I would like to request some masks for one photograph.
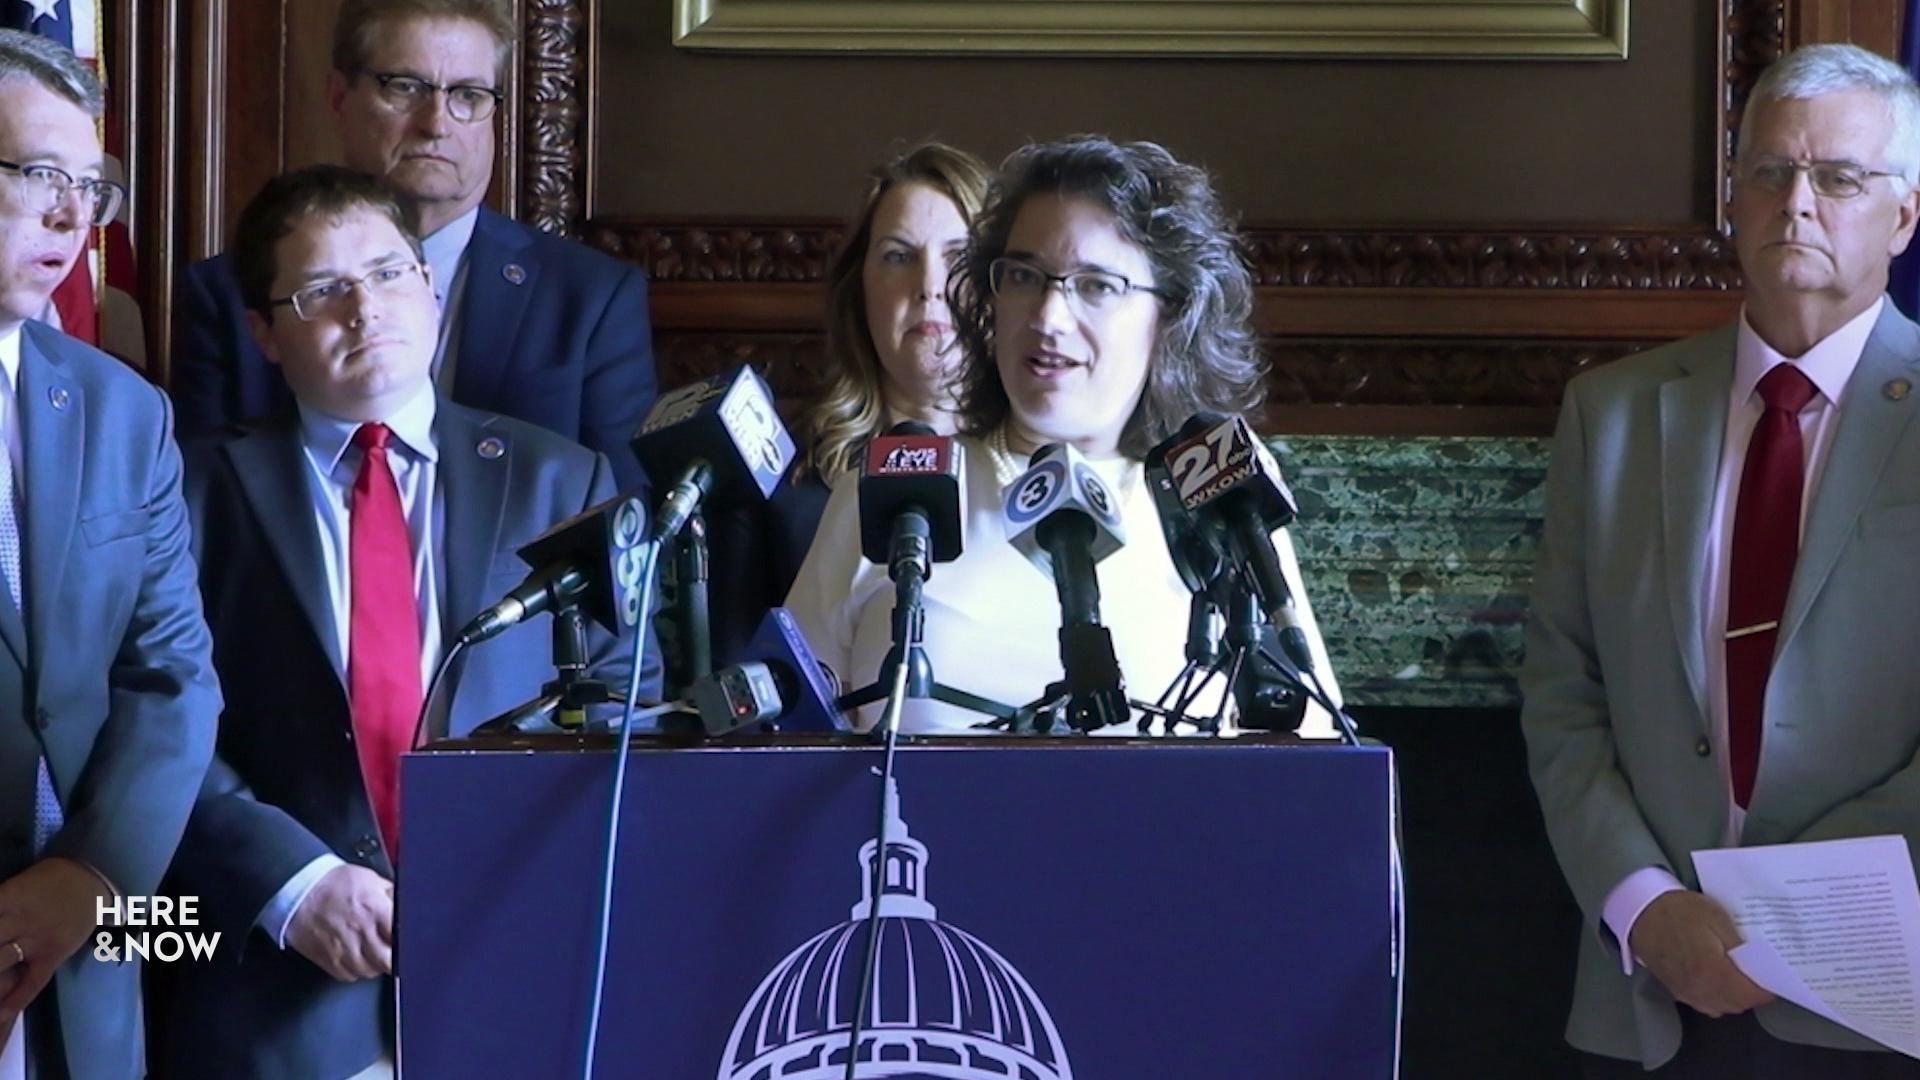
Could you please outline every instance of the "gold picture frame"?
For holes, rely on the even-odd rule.
[[[1628,0],[1159,0],[674,0],[674,43],[695,50],[843,53],[1045,54],[1305,56],[1621,60],[1628,57]]]

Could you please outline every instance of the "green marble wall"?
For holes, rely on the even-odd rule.
[[[1540,533],[1548,444],[1546,439],[1407,437],[1294,437],[1275,440],[1272,447],[1301,507],[1293,535],[1312,603],[1348,702],[1362,705],[1507,707],[1515,705],[1528,585]]]

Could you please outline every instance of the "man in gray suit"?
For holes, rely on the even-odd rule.
[[[1920,636],[1920,331],[1884,297],[1890,259],[1907,247],[1920,211],[1920,92],[1900,67],[1852,46],[1810,46],[1781,58],[1755,86],[1742,129],[1732,221],[1748,288],[1738,323],[1591,372],[1570,384],[1556,435],[1523,680],[1531,770],[1553,846],[1585,918],[1568,1040],[1584,1052],[1588,1076],[1640,1075],[1642,1067],[1681,1077],[1913,1076],[1920,1067],[1759,989],[1726,955],[1739,938],[1727,913],[1697,890],[1692,851],[1889,833],[1920,838],[1920,666],[1913,649]]]

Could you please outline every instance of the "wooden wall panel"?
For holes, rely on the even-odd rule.
[[[1304,430],[1536,430],[1567,377],[1586,365],[1723,321],[1738,304],[1738,271],[1720,228],[1726,164],[1746,90],[1761,67],[1791,43],[1846,39],[1891,52],[1900,29],[1883,0],[1714,0],[1714,76],[1701,93],[1719,152],[1707,153],[1712,178],[1695,221],[1664,225],[1607,221],[1603,199],[1587,224],[1454,227],[1433,219],[1372,228],[1256,220],[1249,229],[1260,287],[1257,319],[1276,363],[1270,418]],[[492,201],[540,227],[572,233],[647,268],[654,281],[654,313],[668,378],[682,378],[748,357],[769,362],[790,393],[802,393],[818,363],[819,279],[838,233],[830,220],[768,221],[727,205],[721,183],[708,211],[676,219],[594,216],[596,137],[607,124],[593,92],[611,66],[631,62],[600,36],[605,0],[518,0],[524,38],[501,134],[502,156]],[[175,144],[183,178],[168,200],[164,146],[142,155],[136,182],[164,193],[140,204],[151,220],[171,220],[174,244],[157,257],[169,269],[218,249],[237,206],[272,171],[337,153],[322,96],[335,0],[129,0],[170,34],[181,63],[174,113],[187,136]],[[781,161],[766,168],[849,171],[847,162]],[[647,148],[658,168],[674,168],[672,147]],[[1525,65],[1529,78],[1553,79],[1560,64]],[[810,111],[830,126],[833,104],[821,100]],[[658,107],[671,108],[674,86],[660,86]],[[1316,148],[1302,147],[1293,159],[1310,161]]]

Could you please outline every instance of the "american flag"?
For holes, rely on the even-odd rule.
[[[118,219],[92,233],[85,251],[69,276],[54,292],[46,321],[57,324],[64,332],[112,352],[137,366],[145,366],[144,326],[135,299],[135,266],[124,206]],[[0,25],[41,35],[68,46],[106,81],[104,14],[99,0],[0,0]],[[109,96],[108,110],[101,122],[101,134],[107,153],[106,176],[125,184],[123,118],[118,115]]]

